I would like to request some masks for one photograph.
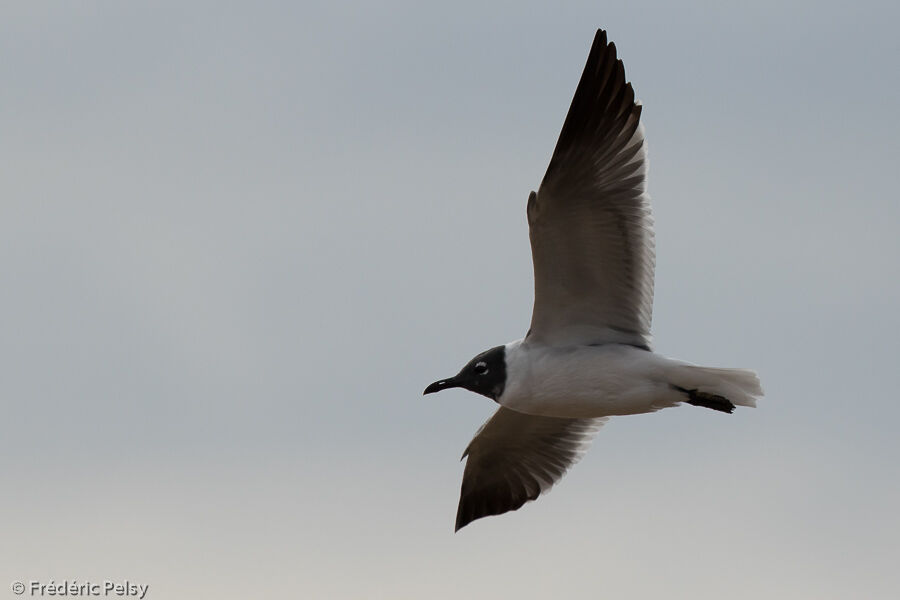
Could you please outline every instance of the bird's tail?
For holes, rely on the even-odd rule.
[[[679,364],[670,371],[670,383],[677,390],[685,395],[684,402],[730,413],[734,410],[735,405],[751,407],[756,407],[756,401],[764,395],[758,376],[754,371],[742,369],[704,367],[686,364]]]

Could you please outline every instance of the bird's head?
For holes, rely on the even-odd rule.
[[[505,346],[498,346],[479,354],[470,361],[453,377],[434,382],[424,390],[424,395],[455,387],[460,387],[482,395],[497,401],[504,389],[506,382]]]

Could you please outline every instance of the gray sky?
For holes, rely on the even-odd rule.
[[[0,304],[2,527],[0,582],[123,579],[150,584],[149,598],[454,598],[571,596],[658,599],[893,597],[900,585],[900,496],[897,375],[900,291],[900,176],[897,8],[893,3],[575,3],[552,7],[534,3],[229,4],[225,3],[17,3],[0,8],[0,283]],[[608,29],[645,109],[658,257],[654,331],[657,351],[692,362],[758,369],[768,395],[759,408],[728,415],[687,407],[610,421],[586,457],[548,497],[452,535],[465,444],[495,406],[461,390],[422,398],[425,384],[454,372],[476,352],[524,335],[531,312],[532,280],[524,205],[543,174],[597,26]]]

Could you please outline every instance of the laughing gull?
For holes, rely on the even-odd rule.
[[[515,510],[550,489],[585,452],[597,430],[609,416],[647,413],[685,403],[729,413],[738,405],[752,407],[763,394],[757,374],[749,370],[701,367],[652,353],[650,331],[654,282],[654,245],[653,222],[646,187],[647,162],[640,103],[636,102],[631,84],[626,82],[623,64],[603,30],[598,30],[547,170],[537,193],[530,192],[527,209],[535,282],[535,298],[531,325],[525,338],[481,352],[452,377],[427,386],[425,395],[457,386],[488,397],[501,406],[479,430],[462,455],[467,457],[456,521],[456,531],[476,519]]]

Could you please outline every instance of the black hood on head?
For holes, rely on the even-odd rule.
[[[461,387],[492,399],[496,401],[504,391],[506,382],[505,346],[497,346],[478,355],[462,368],[456,376],[433,383],[426,388],[424,393],[428,394],[455,387]]]

